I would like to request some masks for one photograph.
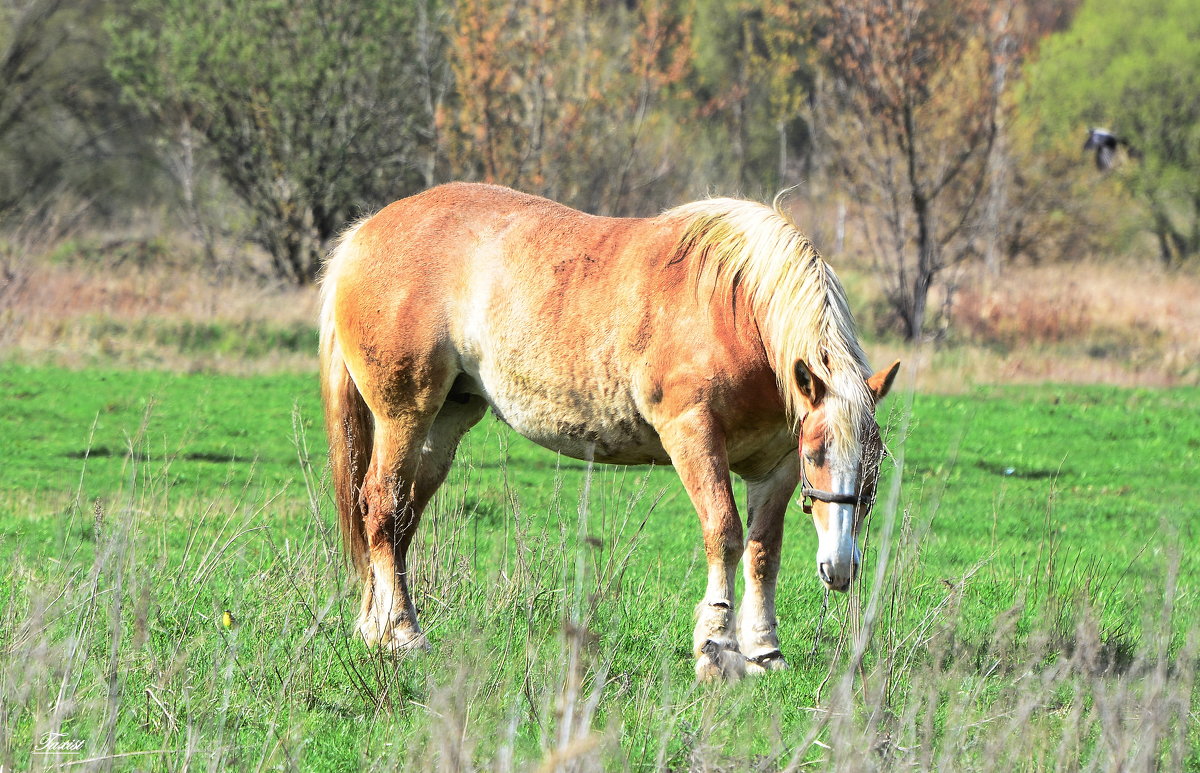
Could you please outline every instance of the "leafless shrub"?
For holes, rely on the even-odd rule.
[[[0,238],[0,346],[8,345],[25,325],[21,308],[31,292],[31,279],[40,261],[50,250],[77,230],[89,208],[89,203],[68,197],[53,197],[40,206],[27,209],[15,225],[10,226]]]
[[[1014,292],[1015,288],[986,292],[974,287],[960,289],[954,300],[952,329],[972,340],[987,344],[999,344],[1009,348],[1034,344],[1059,343],[1083,338],[1092,329],[1093,323],[1087,302],[1078,295],[1076,286],[1069,286],[1055,290],[1053,299],[1042,293]]]

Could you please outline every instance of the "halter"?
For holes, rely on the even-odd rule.
[[[814,488],[810,484],[806,473],[804,455],[802,451],[800,455],[801,499],[800,503],[804,513],[812,514],[813,500],[817,500],[832,504],[848,504],[858,506],[861,502],[860,494],[842,494]],[[800,421],[800,436],[803,437],[803,419]]]
[[[832,504],[842,504],[859,505],[861,501],[859,494],[842,494],[814,488],[809,483],[805,469],[804,455],[800,453],[802,509],[806,514],[812,514],[812,501],[817,500]]]

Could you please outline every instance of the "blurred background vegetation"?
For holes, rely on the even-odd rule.
[[[1189,0],[1001,0],[349,0],[0,0],[0,340],[24,323],[31,300],[62,266],[135,267],[141,277],[185,270],[192,283],[248,282],[287,293],[315,282],[323,255],[345,224],[400,197],[448,180],[479,180],[514,186],[602,215],[645,215],[708,194],[766,199],[794,186],[786,205],[867,302],[861,316],[870,334],[898,341],[983,337],[998,345],[1024,328],[1053,341],[1112,313],[1072,306],[1072,287],[1038,288],[1024,312],[1003,281],[1014,274],[1071,281],[1072,267],[1124,265],[1192,278],[1200,239],[1200,8]],[[1090,127],[1106,128],[1122,140],[1110,169],[1082,147]],[[42,301],[68,305],[95,276]]]

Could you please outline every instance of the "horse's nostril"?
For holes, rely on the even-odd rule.
[[[820,579],[827,584],[832,584],[828,569],[828,564],[820,562],[818,570]]]

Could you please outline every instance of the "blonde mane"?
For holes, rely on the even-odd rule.
[[[732,300],[734,288],[741,289],[760,328],[789,418],[795,428],[802,417],[804,403],[793,374],[796,361],[801,360],[828,388],[824,399],[830,442],[838,456],[858,452],[860,430],[873,408],[873,399],[864,381],[871,374],[841,282],[807,237],[780,208],[747,201],[720,198],[694,202],[670,210],[663,216],[690,220],[676,250],[679,256],[691,255],[700,261],[700,277],[710,278],[718,292],[728,293]]]

